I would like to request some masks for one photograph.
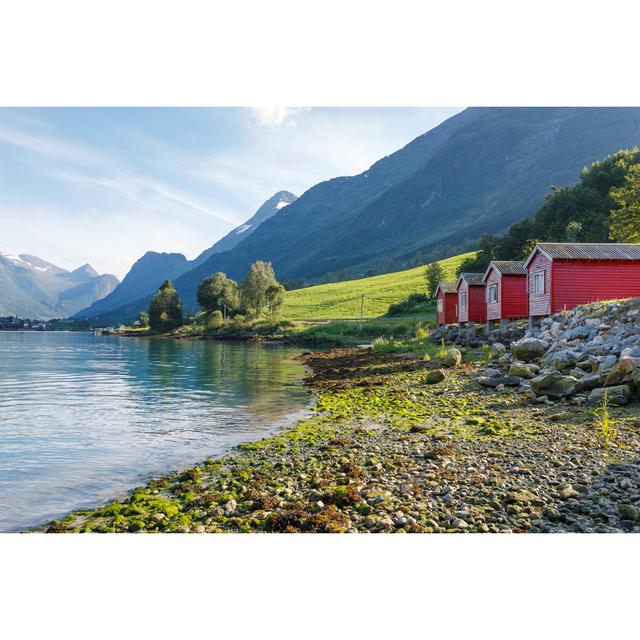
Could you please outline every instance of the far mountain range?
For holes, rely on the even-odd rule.
[[[119,280],[113,275],[107,274],[99,275],[88,263],[73,271],[66,270],[33,255],[0,253],[0,316],[17,316],[22,318],[45,319],[69,317],[96,301],[110,294],[118,286]]]
[[[202,279],[220,270],[240,282],[254,260],[271,260],[279,280],[306,284],[393,270],[470,247],[484,233],[501,233],[517,220],[532,216],[552,187],[575,184],[582,168],[620,149],[640,145],[640,108],[486,108],[467,108],[356,176],[339,177],[317,184],[298,198],[285,190],[274,195],[248,220],[190,262],[179,253],[146,253],[133,266],[121,284],[76,312],[75,317],[89,318],[98,323],[111,323],[134,318],[139,311],[148,307],[151,295],[166,277],[173,280],[187,311],[197,308],[196,289]],[[0,278],[0,309],[10,312],[5,301],[4,283]]]

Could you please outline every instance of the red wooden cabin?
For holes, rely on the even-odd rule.
[[[482,273],[462,273],[459,278],[457,285],[458,306],[457,313],[459,323],[474,322],[484,322],[486,319],[486,305]]]
[[[538,243],[523,264],[527,272],[529,311],[531,317],[544,316],[599,300],[634,297],[640,296],[640,244],[588,243]]]
[[[453,324],[457,323],[457,291],[455,282],[440,282],[435,291],[435,295],[437,307],[436,319],[438,325]]]
[[[492,261],[484,274],[483,281],[485,287],[487,311],[487,321],[502,320],[510,320],[528,317],[528,298],[526,282],[526,273],[522,261]]]

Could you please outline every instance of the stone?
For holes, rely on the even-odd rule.
[[[523,490],[509,492],[506,497],[506,502],[511,503],[521,503],[538,502],[539,498],[534,494],[526,489],[521,489]]]
[[[477,380],[479,384],[483,386],[497,388],[501,386],[518,386],[522,383],[522,378],[517,377],[513,376],[502,376],[492,377],[480,376]]]
[[[631,394],[629,386],[625,384],[616,386],[600,388],[596,388],[592,390],[588,398],[588,404],[594,405],[602,402],[606,393],[608,404],[612,406],[622,406],[628,404],[631,400]]]
[[[460,351],[455,348],[449,348],[446,352],[442,358],[442,364],[447,367],[456,367],[460,365],[462,361],[462,355]]]
[[[485,369],[483,372],[483,376],[488,377],[495,377],[501,375],[501,371],[498,369],[490,367],[490,368]]]
[[[434,370],[430,370],[427,374],[425,378],[425,384],[436,384],[444,380],[446,376],[442,369],[436,369]]]
[[[579,325],[567,331],[564,335],[564,339],[568,341],[578,339],[582,339],[587,340],[592,338],[595,334],[598,328],[594,326]]]
[[[619,515],[621,519],[626,520],[630,520],[636,522],[640,522],[640,509],[632,505],[628,504],[623,504],[619,506]]]
[[[530,365],[520,362],[514,362],[510,367],[508,373],[509,376],[516,376],[522,378],[529,379],[535,377],[535,373]]]
[[[195,533],[205,533],[206,531],[205,527],[203,525],[199,525],[194,529]]]
[[[513,356],[519,360],[527,362],[534,360],[543,356],[547,349],[548,344],[544,341],[536,338],[524,338],[511,344],[511,351]]]
[[[562,489],[559,493],[561,498],[567,500],[579,496],[579,492],[578,492],[570,485]]]
[[[568,350],[558,350],[560,351],[551,352],[546,354],[543,360],[546,364],[555,368],[560,371],[566,371],[572,368],[578,357]]]
[[[618,385],[624,381],[629,375],[629,378],[638,365],[638,361],[634,358],[630,357],[622,357],[612,368],[609,372],[604,382],[604,387]]]
[[[225,515],[229,515],[233,513],[236,510],[237,506],[237,502],[233,499],[231,499],[224,505]]]
[[[502,354],[506,353],[506,348],[504,344],[497,342],[492,345],[492,350],[497,353]]]
[[[563,376],[558,370],[543,373],[531,379],[530,382],[531,388],[536,395],[545,395],[551,398],[562,398],[570,396],[575,393],[577,379],[567,376]]]
[[[157,514],[153,514],[152,518],[158,522],[162,520],[166,517],[164,513],[155,513]]]

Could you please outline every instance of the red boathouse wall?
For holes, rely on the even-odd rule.
[[[466,281],[462,279],[458,288],[458,322],[485,322],[486,318],[486,309],[485,290],[484,286],[477,285],[469,286]],[[460,292],[467,292],[467,304],[466,308],[462,308],[460,304]]]
[[[457,293],[445,293],[440,289],[436,298],[438,306],[442,300],[442,311],[437,311],[437,325],[450,324],[454,324],[458,322],[457,317]]]
[[[640,296],[640,261],[590,260],[562,260],[554,259],[552,263],[551,292],[551,313],[600,300],[635,297]]]

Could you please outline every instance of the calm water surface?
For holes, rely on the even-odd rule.
[[[227,450],[238,443],[261,438],[305,411],[311,400],[302,387],[303,367],[289,360],[300,350],[277,345],[98,337],[83,333],[0,332],[0,531],[12,531],[32,527],[77,508],[92,506],[129,490],[150,476],[184,467]]]

